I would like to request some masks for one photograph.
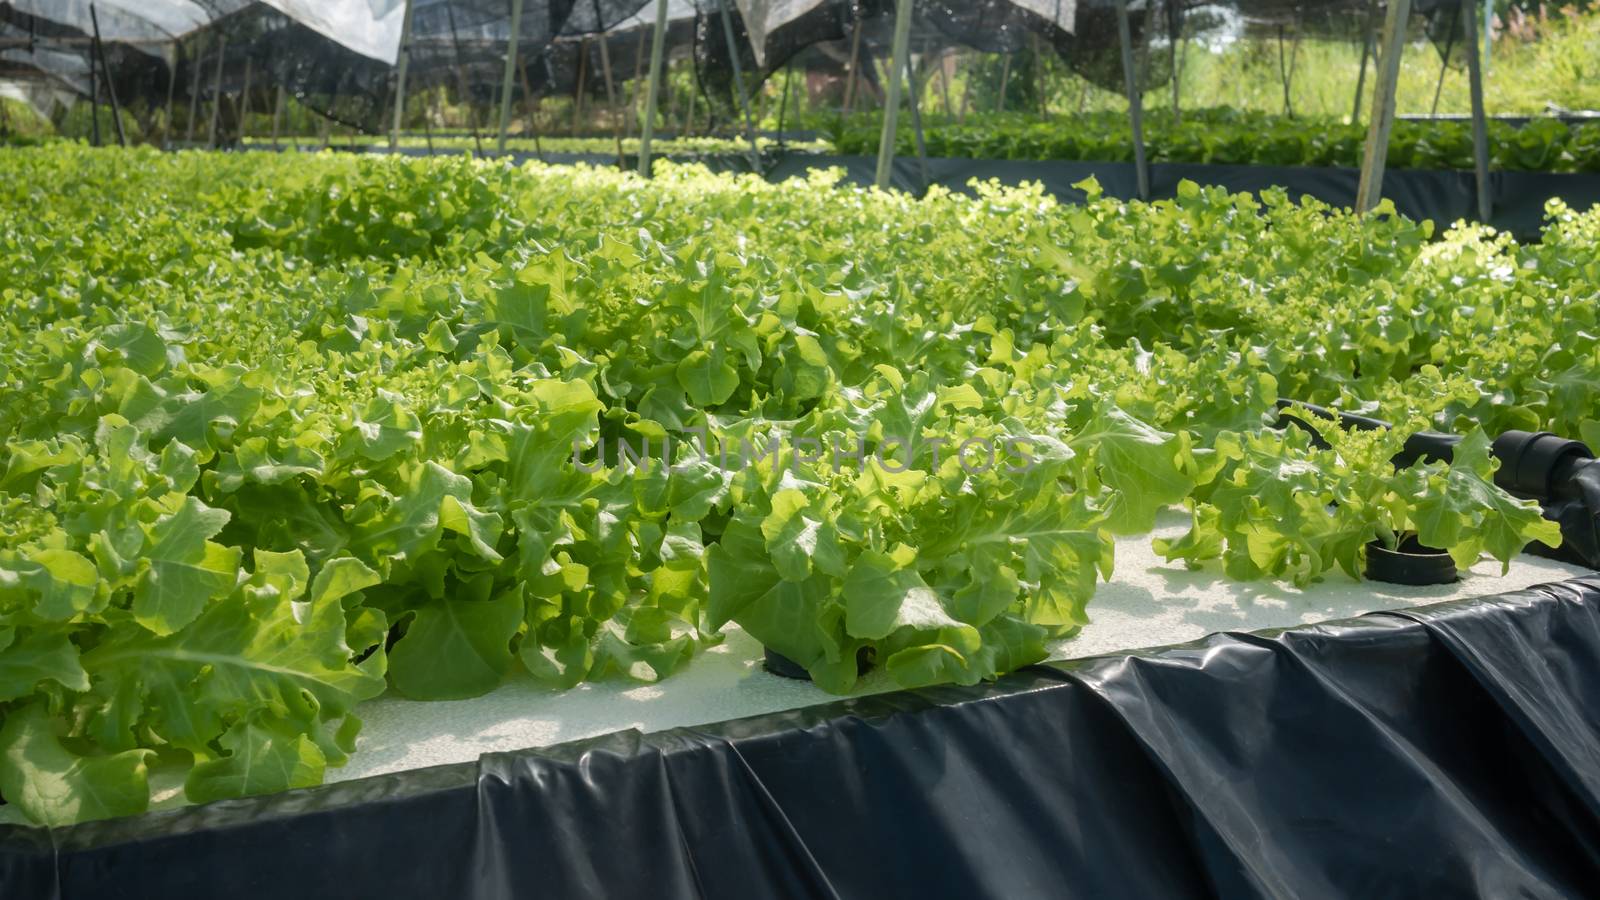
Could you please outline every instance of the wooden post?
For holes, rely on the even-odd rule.
[[[573,104],[571,132],[575,135],[577,134],[583,107],[586,83],[588,52],[588,38],[581,38],[580,43],[577,77]]]
[[[908,50],[912,12],[912,0],[897,0],[889,68],[890,77],[886,84],[886,97],[875,178],[875,184],[880,190],[888,187],[897,134],[897,119],[900,100],[900,74],[906,70],[909,63]]]
[[[185,140],[186,144],[192,144],[194,140],[194,130],[198,115],[200,90],[199,85],[199,77],[204,56],[197,57],[194,63],[191,67],[189,88],[191,93],[191,101],[188,118],[186,124],[186,133]]]
[[[668,23],[668,0],[658,0],[654,28],[651,39],[648,83],[642,121],[638,173],[645,178],[651,177],[651,147],[659,95],[663,73],[663,60],[665,40]]]
[[[908,83],[910,107],[912,116],[914,136],[922,187],[925,192],[930,181],[927,163],[926,148],[920,109],[920,102],[924,86],[919,83],[911,60],[908,53],[905,65],[905,73]]]
[[[1381,192],[1389,135],[1394,121],[1396,87],[1405,39],[1405,28],[1410,12],[1410,0],[1390,0],[1384,26],[1377,64],[1375,89],[1355,207],[1358,213],[1368,212],[1377,205]]]
[[[1482,76],[1481,45],[1478,39],[1476,10],[1472,7],[1475,0],[1461,0],[1465,26],[1464,42],[1466,46],[1472,121],[1476,189],[1480,222],[1488,223],[1492,213],[1492,199],[1489,182],[1489,153]]]
[[[666,106],[662,116],[663,123],[670,123],[671,127],[681,135],[686,129],[679,115],[679,95],[671,81],[671,64],[670,59],[664,57],[660,88],[665,90]]]
[[[793,62],[792,58],[785,67],[785,75],[780,103],[777,134],[778,145],[780,152],[784,150],[785,144],[785,132],[787,109],[792,80]]]
[[[1003,112],[1006,104],[1006,98],[1010,73],[1011,57],[1011,53],[1005,53],[1003,59],[1002,74],[998,100],[996,108],[997,112]]]
[[[406,98],[406,86],[411,50],[414,0],[406,0],[404,8],[396,76],[395,106],[388,144],[390,151],[396,150],[398,144],[398,136],[402,127]]]
[[[90,57],[91,105],[91,145],[97,147],[102,145],[99,117],[98,112],[100,76],[98,70],[98,57],[91,47]]]
[[[946,122],[950,121],[954,113],[950,91],[950,69],[954,61],[953,57],[942,51],[939,55],[939,68],[940,84],[944,118]]]
[[[622,140],[622,125],[618,118],[619,112],[608,47],[609,42],[607,34],[601,33],[598,40],[608,111],[612,121],[617,157],[617,162],[619,169],[625,168]],[[598,7],[598,0],[596,0],[596,19],[600,22],[600,15]]]
[[[247,134],[246,118],[249,110],[249,93],[251,85],[252,67],[253,58],[247,55],[244,77],[239,106],[239,135],[241,148],[244,144],[244,139]]]
[[[537,118],[538,108],[530,82],[527,76],[526,67],[518,65],[519,79],[525,94],[525,110],[528,117],[530,131],[534,142],[535,152],[541,162],[544,160]]]
[[[967,55],[968,67],[968,76],[964,84],[960,105],[957,114],[957,121],[964,124],[971,102],[973,83],[973,73],[974,67],[971,58]]]
[[[1138,195],[1140,199],[1149,199],[1149,173],[1142,131],[1142,96],[1138,80],[1132,46],[1131,29],[1126,0],[1117,0],[1116,7],[1121,54],[1125,85],[1129,107],[1129,116],[1134,155]]]
[[[275,150],[280,149],[280,126],[284,105],[284,90],[281,84],[276,87],[272,125],[272,144]]]
[[[644,65],[646,54],[646,39],[641,30],[637,41],[634,77],[629,87],[628,105],[625,111],[624,123],[629,134],[631,134],[639,112],[639,96],[643,81]]]
[[[1482,24],[1482,36],[1481,71],[1486,74],[1490,71],[1492,58],[1492,39],[1494,8],[1494,0],[1484,0],[1484,16]]]
[[[178,60],[181,50],[181,43],[175,41],[173,47],[173,58],[169,68],[169,80],[166,104],[166,113],[162,131],[163,147],[170,148],[172,136],[172,127],[174,106],[176,75]]]
[[[1045,68],[1044,63],[1044,53],[1040,48],[1041,40],[1037,32],[1029,32],[1029,48],[1033,56],[1033,83],[1037,98],[1040,121],[1048,121],[1049,114]],[[925,41],[925,54],[929,45]]]
[[[730,5],[733,0],[719,0],[720,16],[735,83],[736,94],[745,120],[747,136],[750,148],[752,172],[760,172],[760,154],[748,98],[745,88],[742,71],[742,66],[731,21]]]
[[[219,122],[221,99],[221,85],[225,59],[226,38],[224,34],[220,40],[214,77],[213,97],[213,107],[210,119],[208,138],[208,147],[215,149]]]
[[[126,139],[120,115],[120,107],[109,71],[99,30],[95,6],[91,2],[90,9],[92,26],[94,30],[94,52],[99,55],[101,79],[105,84],[119,146],[126,146]]]
[[[1453,49],[1457,27],[1460,23],[1461,7],[1457,6],[1452,12],[1451,24],[1448,32],[1442,57],[1440,73],[1438,77],[1430,111],[1430,115],[1437,115],[1439,103],[1441,98],[1443,82],[1448,71],[1449,54]],[[1475,21],[1475,14],[1469,9],[1467,18]]]
[[[1284,48],[1284,28],[1281,24],[1278,28],[1278,42],[1280,77],[1282,84],[1283,98],[1285,115],[1290,118],[1294,117],[1291,88],[1295,64],[1297,58],[1300,35],[1298,30],[1286,62]]]
[[[1363,32],[1362,51],[1351,119],[1352,124],[1359,123],[1368,60],[1371,54],[1373,33],[1376,23],[1379,0],[1370,0]]]
[[[858,71],[862,33],[862,24],[857,11],[853,30],[850,56],[847,71],[847,77],[843,107],[843,116],[848,118],[852,108],[858,77]]]
[[[1181,123],[1181,100],[1179,50],[1181,35],[1181,13],[1175,3],[1168,3],[1167,8],[1169,39],[1169,63],[1171,87],[1171,103],[1174,122]]]
[[[509,39],[499,102],[498,136],[497,151],[502,154],[506,152],[507,137],[510,115],[512,84],[518,61],[518,44],[521,18],[524,4],[522,0],[512,0],[512,12]]]
[[[699,86],[698,81],[694,76],[693,70],[691,71],[690,86],[687,102],[687,109],[681,130],[684,136],[692,135]],[[691,70],[693,65],[693,61],[691,57]]]
[[[434,145],[432,139],[431,129],[432,111],[425,105],[423,111],[423,120],[425,141],[427,150],[430,157],[434,155]]]
[[[462,61],[459,37],[453,15],[453,6],[450,0],[445,0],[444,4],[451,33],[453,54],[458,82],[458,89],[462,103],[467,106],[468,120],[477,154],[482,157],[483,150],[479,130],[477,112],[471,96]]]

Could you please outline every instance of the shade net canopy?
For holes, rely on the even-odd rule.
[[[409,92],[440,90],[487,131],[493,127],[505,89],[518,118],[532,115],[540,97],[569,98],[572,132],[608,133],[620,121],[632,125],[647,55],[658,6],[651,0],[523,0],[516,28],[516,62],[508,85],[506,61],[512,46],[513,0],[413,0],[409,39],[403,40],[406,0],[0,0],[0,64],[87,96],[96,93],[90,62],[95,24],[107,49],[100,83],[142,117],[163,106],[199,117],[216,106],[223,139],[238,133],[245,111],[273,109],[282,93],[333,124],[370,134],[386,130],[393,119],[399,56],[406,52]],[[694,90],[704,101],[708,131],[743,127],[739,98],[752,96],[774,75],[817,77],[860,105],[882,104],[894,26],[894,0],[667,0],[667,59],[693,58]],[[921,84],[954,53],[1006,54],[1005,78],[1028,79],[1049,60],[1107,91],[1125,89],[1115,0],[915,0],[912,6],[910,62]],[[1384,11],[1366,0],[1131,0],[1127,7],[1134,60],[1143,91],[1167,84],[1176,63],[1172,50],[1181,38],[1368,40]],[[1417,0],[1411,30],[1430,39],[1449,64],[1460,64],[1465,26],[1456,0]]]

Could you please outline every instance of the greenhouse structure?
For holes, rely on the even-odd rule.
[[[0,898],[150,898],[1583,897],[1600,895],[1600,72],[1600,4],[1569,0],[0,0]]]

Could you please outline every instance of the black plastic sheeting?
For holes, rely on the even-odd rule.
[[[1093,175],[1107,197],[1130,200],[1137,196],[1136,172],[1132,163],[927,158],[925,183],[922,162],[914,157],[895,157],[890,186],[919,195],[930,184],[969,194],[968,181],[995,179],[1008,186],[1034,181],[1063,202],[1082,203],[1087,195],[1073,185]],[[1174,199],[1180,180],[1258,194],[1271,187],[1284,188],[1296,201],[1306,195],[1337,207],[1353,207],[1360,171],[1354,168],[1197,164],[1151,164],[1151,199]],[[1600,203],[1600,174],[1500,171],[1490,173],[1492,214],[1488,223],[1521,239],[1536,239],[1546,222],[1544,206],[1549,199],[1560,198],[1580,212]],[[1442,227],[1459,220],[1478,219],[1474,173],[1461,171],[1390,169],[1385,173],[1382,196],[1391,200],[1399,213],[1414,220],[1430,219]],[[770,181],[804,176],[816,168],[841,167],[849,184],[874,184],[875,157],[786,153],[767,157],[764,174]],[[554,163],[616,164],[615,154],[511,153],[507,157],[518,163],[537,158]],[[713,171],[750,171],[747,155],[693,157]],[[404,148],[407,155],[428,155],[423,148]],[[627,157],[628,168],[637,168],[634,156]]]
[[[930,158],[926,160],[927,183],[965,192],[970,179],[996,179],[1007,186],[1029,181],[1041,183],[1048,193],[1066,202],[1083,202],[1084,192],[1072,186],[1093,175],[1107,196],[1126,200],[1137,197],[1136,171],[1131,163]],[[1338,207],[1353,207],[1360,170],[1337,167],[1301,167],[1173,163],[1149,165],[1151,199],[1174,199],[1180,180],[1256,193],[1272,187],[1285,188],[1295,200],[1306,195]],[[1580,211],[1600,202],[1600,174],[1558,174],[1523,172],[1491,172],[1492,213],[1489,224],[1522,237],[1536,236],[1545,222],[1544,203],[1559,196]],[[1398,212],[1414,220],[1429,219],[1441,225],[1477,218],[1476,186],[1472,172],[1392,169],[1385,173],[1382,196],[1391,200]],[[853,184],[872,184],[877,160],[867,157],[809,156],[795,154],[779,160],[768,174],[771,178],[792,177],[814,167],[842,166]],[[922,163],[914,157],[896,157],[891,178],[894,187],[915,192],[923,189]]]
[[[487,755],[477,762],[56,830],[0,829],[0,896],[22,898],[372,898],[1071,897],[1581,897],[1600,890],[1600,576],[1507,594],[1282,631],[1215,635],[1194,644],[1027,669],[989,685],[890,693],[709,726],[642,735],[630,731],[542,750]]]

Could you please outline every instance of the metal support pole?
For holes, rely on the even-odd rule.
[[[888,187],[895,149],[898,111],[900,100],[901,73],[905,72],[909,64],[908,50],[912,12],[912,0],[897,0],[889,68],[890,75],[886,83],[886,96],[875,177],[875,184],[880,190]]]
[[[752,171],[760,172],[760,155],[756,137],[755,128],[745,87],[740,59],[731,20],[730,5],[733,0],[719,0],[720,15],[734,78],[737,97],[743,113],[750,150]]]
[[[221,99],[221,83],[225,60],[226,36],[224,35],[220,40],[214,77],[213,102],[213,107],[210,121],[208,139],[208,147],[215,149],[219,122]]]
[[[511,0],[512,6],[510,32],[500,98],[499,109],[497,152],[506,153],[507,138],[510,116],[512,83],[517,65],[518,45],[521,18],[524,4],[522,0]]]
[[[1142,95],[1139,86],[1132,47],[1131,28],[1126,0],[1117,0],[1116,9],[1123,70],[1129,109],[1129,115],[1136,173],[1138,195],[1140,199],[1149,199],[1149,174],[1142,129]]]
[[[1366,213],[1376,206],[1380,197],[1389,137],[1395,114],[1396,87],[1405,39],[1405,27],[1410,11],[1410,0],[1390,0],[1384,26],[1376,71],[1377,78],[1355,207],[1358,213]]]
[[[651,148],[660,88],[663,75],[662,67],[668,18],[668,0],[657,0],[656,16],[651,41],[648,84],[642,123],[638,173],[647,178],[651,176]]]
[[[398,145],[398,136],[402,126],[406,99],[406,85],[411,49],[414,0],[406,0],[403,13],[402,28],[396,76],[395,106],[388,144],[390,150],[394,151]]]
[[[1352,124],[1359,123],[1368,60],[1371,54],[1373,34],[1376,25],[1379,0],[1370,0],[1363,35],[1361,57],[1351,119]]]
[[[1467,56],[1473,137],[1476,191],[1477,195],[1479,220],[1487,224],[1492,213],[1492,199],[1489,182],[1489,154],[1482,77],[1481,46],[1478,40],[1476,10],[1471,6],[1476,0],[1461,0],[1464,15]]]

